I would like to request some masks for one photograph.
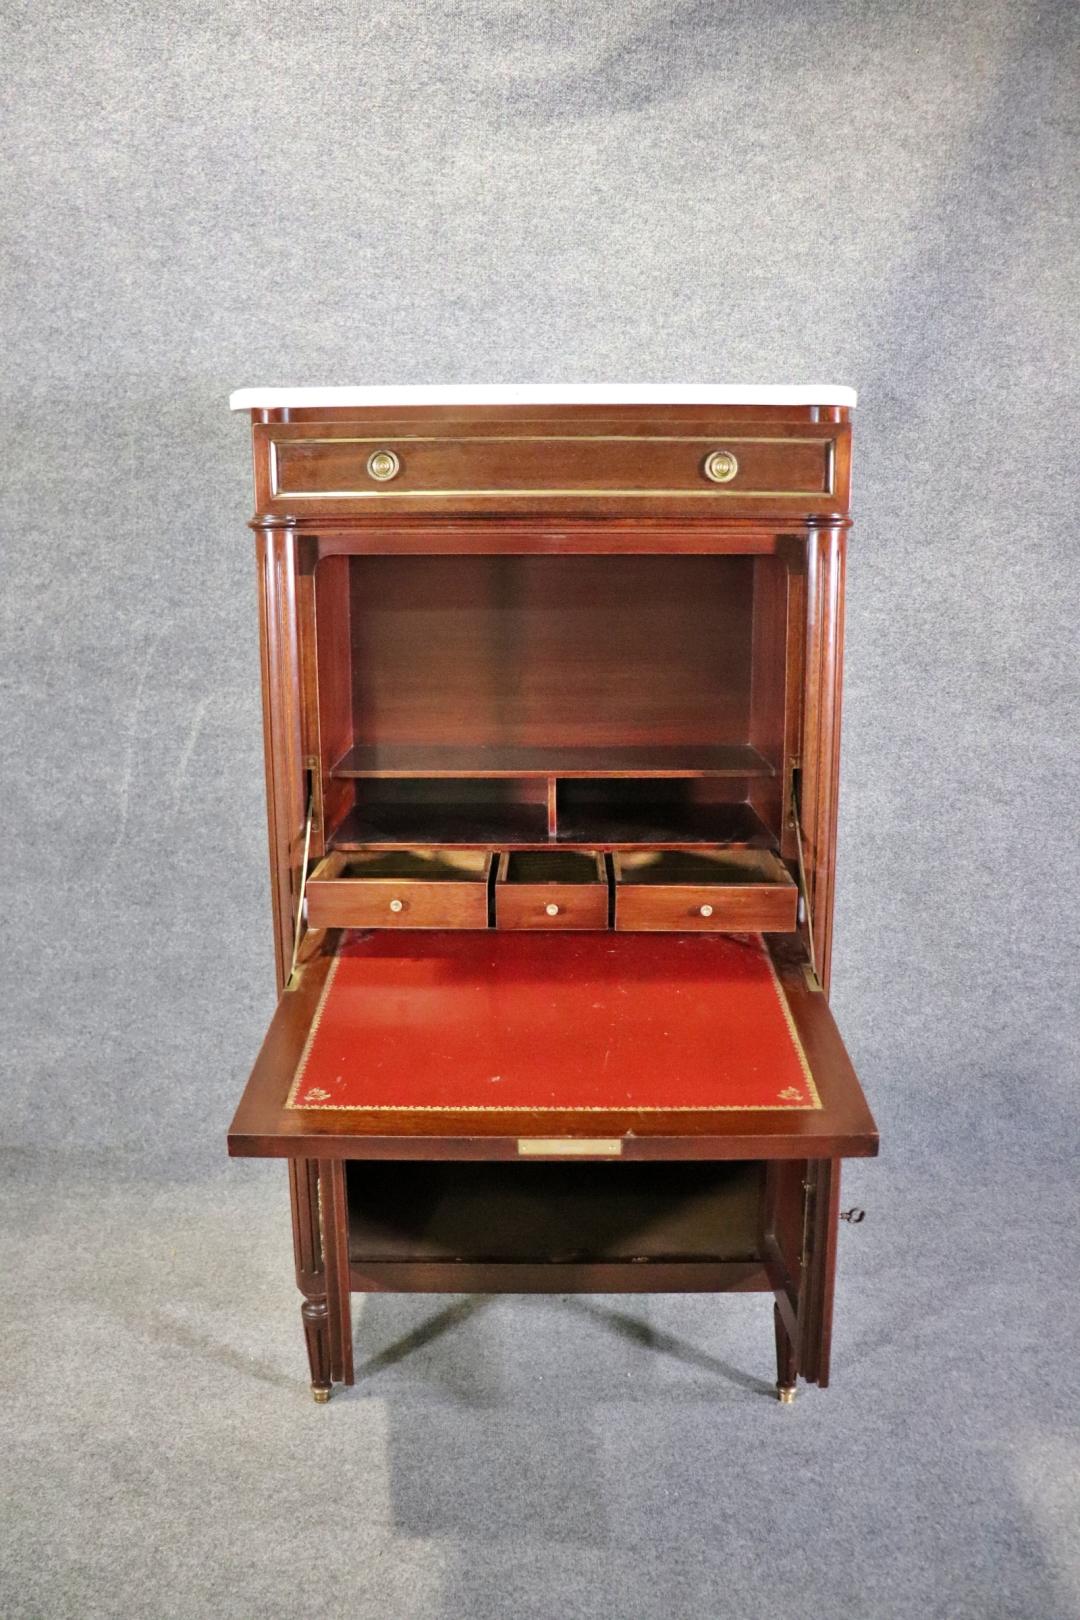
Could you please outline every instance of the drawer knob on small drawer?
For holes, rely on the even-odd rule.
[[[560,908],[557,904],[552,902],[547,904],[545,907],[546,914],[551,917],[555,917],[559,914]]]
[[[707,918],[712,916],[714,908],[710,903],[700,905],[699,912],[701,916]]]
[[[388,481],[394,478],[400,470],[400,460],[394,452],[387,450],[378,450],[369,457],[367,463],[367,470],[371,478],[377,481]]]
[[[404,902],[396,898],[389,901],[389,907],[390,911],[396,914],[402,912],[404,908]]]
[[[726,450],[715,450],[708,455],[704,464],[704,471],[707,478],[715,483],[722,484],[732,481],[738,473],[738,461],[734,454]]]

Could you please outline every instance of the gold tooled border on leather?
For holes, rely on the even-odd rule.
[[[488,1105],[344,1104],[330,1102],[300,1103],[295,1100],[301,1089],[312,1047],[319,1028],[328,996],[342,958],[336,953],[327,973],[287,1098],[286,1107],[300,1111],[323,1112],[362,1112],[466,1114],[471,1113],[518,1113],[524,1111],[551,1113],[700,1113],[723,1112],[796,1112],[819,1111],[823,1107],[797,1028],[770,952],[762,936],[756,938],[769,970],[770,977],[811,1101],[800,1103],[782,1100],[775,1103],[613,1106],[583,1105],[546,1105],[541,1109],[524,1105],[495,1109]]]
[[[342,959],[340,953],[336,952],[326,975],[301,1053],[297,1064],[296,1073],[286,1101],[286,1108],[303,1108],[308,1105],[299,1104],[294,1100],[302,1084],[308,1061],[321,1021],[330,989],[335,978]]]

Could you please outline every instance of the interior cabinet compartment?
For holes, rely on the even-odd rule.
[[[488,894],[493,855],[484,851],[419,848],[387,852],[331,853],[314,869],[306,885],[309,927],[313,928],[359,927],[480,929],[488,927]]]
[[[609,848],[671,844],[707,844],[768,845],[775,842],[774,834],[750,803],[732,793],[732,783],[697,780],[643,779],[593,780],[559,780],[556,790],[556,823],[560,842]]]
[[[320,635],[312,736],[319,750],[325,843],[340,848],[436,843],[527,845],[555,838],[554,793],[545,813],[546,783],[563,783],[561,842],[610,847],[616,843],[781,839],[793,744],[797,741],[789,696],[797,669],[798,625],[788,606],[793,577],[780,555],[330,555],[316,563],[314,605]],[[605,800],[588,796],[590,780],[642,783]],[[603,824],[611,811],[619,824],[610,834]]]
[[[798,889],[782,861],[768,850],[727,848],[718,850],[658,850],[617,853],[613,856],[615,885],[614,916],[616,929],[670,931],[792,932],[796,926]]]
[[[535,851],[504,851],[499,860],[495,889],[495,920],[499,928],[571,930],[607,929],[609,920],[609,888],[605,859],[598,853],[560,849]]]
[[[740,1260],[760,1257],[764,1168],[760,1162],[619,1163],[391,1162],[370,1161],[347,1165],[350,1261],[357,1267],[367,1262],[498,1261],[534,1262],[667,1259]]]

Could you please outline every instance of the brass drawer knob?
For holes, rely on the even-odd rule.
[[[739,465],[736,456],[728,450],[717,450],[710,453],[705,460],[704,467],[705,477],[718,484],[728,483],[736,477]]]
[[[699,908],[699,914],[704,918],[712,917],[714,908],[711,904],[706,903],[701,905]]]
[[[404,908],[404,902],[396,898],[389,901],[389,907],[390,911],[396,914],[402,912]]]
[[[388,481],[394,478],[400,470],[400,461],[397,455],[389,450],[378,450],[371,454],[367,462],[367,470],[371,478],[377,481]]]
[[[547,904],[545,907],[546,914],[550,917],[554,917],[559,914],[560,908],[557,904],[552,902]]]

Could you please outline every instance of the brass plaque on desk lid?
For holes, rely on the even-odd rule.
[[[562,1138],[519,1138],[517,1143],[518,1153],[520,1157],[615,1157],[622,1155],[622,1140],[618,1138],[609,1139]]]

